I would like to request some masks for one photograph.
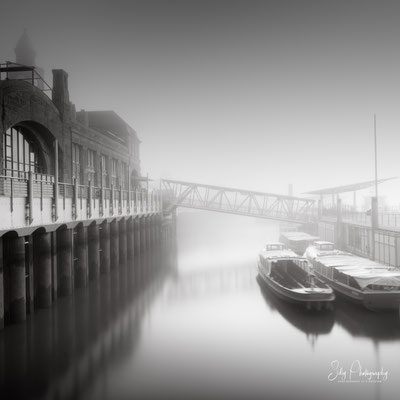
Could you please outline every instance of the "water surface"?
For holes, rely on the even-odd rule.
[[[21,395],[54,398],[107,399],[155,399],[162,398],[185,399],[252,399],[398,399],[400,387],[400,323],[398,313],[376,314],[343,301],[336,301],[334,312],[308,313],[279,300],[258,282],[256,267],[257,254],[264,241],[278,239],[279,227],[276,223],[249,218],[207,213],[182,212],[178,216],[178,241],[176,254],[152,255],[136,261],[137,269],[124,268],[90,286],[90,290],[78,291],[75,297],[61,299],[53,309],[40,311],[24,325],[10,326],[0,334],[1,358],[0,370],[3,387],[9,389],[13,384]],[[380,383],[369,383],[365,377],[353,372],[351,378],[360,382],[349,382],[351,366],[372,372],[380,371],[387,374]]]

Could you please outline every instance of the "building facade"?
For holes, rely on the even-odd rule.
[[[69,97],[67,72],[61,69],[53,70],[52,86],[47,84],[35,65],[35,54],[25,31],[16,48],[16,61],[0,64],[0,313],[0,330],[6,324],[22,321],[37,308],[49,307],[61,296],[71,295],[75,288],[86,287],[89,282],[122,266],[134,268],[134,258],[157,248],[160,242],[162,226],[161,198],[159,193],[140,187],[140,141],[135,130],[113,111],[76,111]]]
[[[127,189],[139,187],[140,165],[140,141],[135,130],[113,111],[75,112],[75,106],[70,102],[68,84],[68,73],[63,70],[53,70],[53,83],[51,89],[43,80],[35,64],[35,55],[25,31],[16,47],[16,63],[2,64],[2,74],[0,84],[1,107],[0,112],[0,131],[2,136],[0,143],[0,175],[24,177],[30,171],[36,174],[55,176],[55,160],[58,158],[58,173],[60,182],[73,183],[75,179],[79,184],[86,185],[90,182],[96,187],[102,186]],[[57,156],[54,148],[57,142]]]

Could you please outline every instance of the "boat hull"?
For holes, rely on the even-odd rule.
[[[309,293],[311,292],[304,293],[294,292],[293,290],[284,287],[276,282],[269,276],[265,274],[259,264],[258,265],[259,276],[261,277],[262,283],[270,289],[275,293],[277,297],[288,302],[304,307],[308,309],[321,309],[325,308],[330,309],[332,308],[332,303],[335,297],[333,293]]]
[[[364,292],[350,287],[328,278],[316,271],[315,272],[319,279],[320,279],[332,287],[335,293],[347,299],[372,311],[399,310],[400,302],[400,292],[398,291],[393,292],[377,291]]]

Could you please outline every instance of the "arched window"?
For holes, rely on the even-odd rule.
[[[12,127],[3,134],[3,161],[4,173],[5,175],[26,178],[27,173],[30,171],[34,173],[45,173],[43,159],[39,145],[34,139],[33,133],[25,127]]]

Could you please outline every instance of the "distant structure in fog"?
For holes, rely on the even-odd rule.
[[[0,147],[0,175],[21,176],[29,171],[45,175],[55,175],[55,159],[54,144],[57,139],[58,146],[59,181],[72,183],[74,179],[80,184],[88,185],[90,181],[94,186],[101,186],[127,189],[129,185],[132,190],[139,186],[140,166],[139,146],[140,141],[135,130],[113,111],[85,111],[75,112],[75,106],[70,102],[68,86],[68,73],[61,69],[53,70],[53,84],[51,89],[43,80],[43,69],[36,67],[36,53],[25,29],[15,48],[16,62],[2,63],[0,89],[2,104],[0,112],[0,128],[2,135]],[[46,94],[45,89],[51,90],[51,98]]]
[[[15,64],[23,65],[27,66],[34,67],[36,72],[40,77],[44,77],[44,73],[43,69],[36,65],[36,52],[28,35],[26,29],[25,29],[23,33],[19,39],[14,50],[16,59]],[[11,72],[7,75],[9,79],[19,79],[32,80],[32,71],[17,71],[15,72]],[[43,80],[41,79],[35,79],[34,82],[35,86],[36,86],[43,90],[44,89]]]

